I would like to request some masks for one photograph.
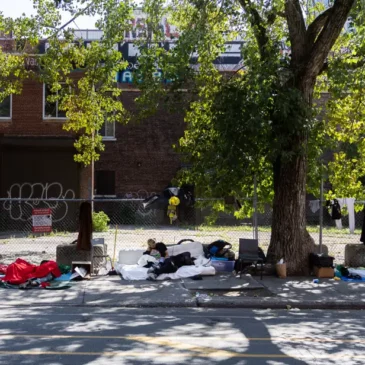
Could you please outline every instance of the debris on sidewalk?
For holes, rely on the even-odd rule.
[[[205,300],[206,301],[211,300],[211,297],[207,294],[200,294],[198,291],[196,294],[196,298],[201,300]]]

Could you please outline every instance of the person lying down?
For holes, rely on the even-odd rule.
[[[149,267],[148,274],[148,280],[156,280],[157,277],[162,274],[175,273],[180,267],[188,265],[194,265],[195,258],[192,258],[190,252],[184,252],[180,254],[173,256],[169,257],[167,246],[162,242],[157,242],[153,239],[149,239],[147,243],[148,247],[147,251],[144,252],[143,255],[149,255],[155,258],[157,260],[154,263],[150,262],[145,266]]]

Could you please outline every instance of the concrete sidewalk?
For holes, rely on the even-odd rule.
[[[204,278],[198,281],[187,279],[160,282],[140,281],[133,282],[121,280],[120,276],[100,277],[75,283],[71,288],[62,290],[33,289],[29,290],[7,289],[0,289],[0,306],[93,306],[116,307],[189,307],[242,308],[327,309],[365,309],[365,283],[352,283],[321,278],[319,284],[313,283],[313,278],[292,278],[282,279],[264,276],[263,280],[249,276],[236,277],[227,274]]]

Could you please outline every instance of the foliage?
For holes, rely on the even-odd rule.
[[[328,71],[329,89],[333,97],[328,106],[329,120],[327,134],[334,152],[333,159],[328,166],[328,173],[333,189],[328,193],[339,197],[348,196],[361,200],[365,199],[365,144],[364,140],[365,132],[365,100],[364,96],[365,78],[365,33],[364,18],[365,2],[358,1],[353,9],[351,23],[352,31],[341,38],[331,60],[332,67]]]
[[[181,172],[183,181],[193,182],[206,197],[221,197],[229,195],[248,197],[253,195],[253,175],[257,177],[259,201],[271,201],[273,197],[272,165],[278,156],[290,159],[295,153],[306,153],[309,157],[308,190],[317,193],[321,175],[327,175],[333,186],[332,193],[363,198],[365,192],[362,181],[365,174],[363,108],[364,56],[364,3],[358,0],[353,7],[351,15],[351,32],[341,33],[328,60],[328,66],[317,81],[317,89],[331,91],[332,98],[328,106],[328,125],[320,121],[317,109],[308,107],[294,84],[290,84],[294,72],[291,67],[292,59],[284,49],[293,47],[285,11],[285,2],[281,0],[262,1],[231,0],[227,1],[145,0],[140,4],[147,16],[146,23],[139,30],[141,37],[136,43],[140,50],[139,67],[135,79],[142,92],[138,100],[142,117],[177,94],[181,95],[181,88],[189,86],[188,110],[186,116],[188,128],[180,143],[180,150],[193,166],[191,170]],[[68,121],[63,128],[80,135],[75,145],[79,152],[75,157],[76,161],[88,164],[99,157],[99,152],[103,150],[102,139],[98,132],[106,120],[127,123],[128,116],[120,100],[120,91],[114,82],[116,73],[127,66],[121,55],[113,46],[124,39],[125,30],[130,29],[130,22],[135,5],[127,1],[101,0],[92,1],[76,0],[33,0],[36,16],[13,19],[0,16],[0,30],[6,34],[12,32],[17,41],[12,50],[0,49],[0,99],[21,92],[22,82],[28,78],[35,78],[49,85],[55,94],[48,97],[50,102],[59,101],[60,108],[66,112]],[[82,15],[99,15],[96,26],[104,32],[104,38],[86,47],[76,39],[70,25],[61,25],[61,10],[69,12],[76,19]],[[244,37],[245,44],[242,50],[245,67],[228,76],[218,72],[213,62],[223,50],[225,42],[238,36]],[[164,35],[159,23],[164,15],[179,29],[180,35],[173,50],[168,52],[161,45]],[[33,70],[24,68],[25,59],[34,52],[43,38],[50,44],[46,54],[38,57],[39,69]],[[301,2],[306,15],[307,26],[326,11],[322,2]],[[308,145],[292,148],[293,135],[308,134]],[[322,154],[328,148],[337,149],[332,162],[328,166],[323,166]],[[166,87],[154,74],[155,69],[163,69],[164,78],[174,81]],[[197,66],[190,67],[191,54],[198,53]]]
[[[342,32],[336,39],[326,65],[314,78],[318,97],[321,92],[332,92],[332,97],[327,107],[328,118],[324,119],[324,106],[305,98],[297,82],[299,71],[293,67],[294,52],[300,47],[291,36],[285,1],[195,1],[173,0],[170,7],[159,0],[150,0],[145,2],[150,24],[156,24],[156,13],[169,15],[182,34],[173,50],[168,53],[157,46],[145,47],[140,58],[140,71],[143,75],[141,103],[145,106],[151,101],[155,108],[175,91],[173,86],[166,87],[151,77],[151,71],[156,65],[175,77],[174,85],[189,85],[190,97],[186,115],[187,129],[178,147],[179,152],[185,157],[191,168],[181,171],[180,178],[183,182],[196,184],[198,195],[217,198],[231,195],[245,198],[253,196],[255,175],[259,202],[271,202],[273,198],[273,165],[279,160],[284,163],[299,155],[306,155],[308,161],[307,190],[318,196],[321,177],[328,178],[332,185],[331,195],[364,197],[361,179],[364,174],[365,158],[357,159],[363,148],[363,110],[359,107],[363,93],[359,91],[364,79],[361,68],[349,68],[360,60],[364,52],[363,23],[364,10],[359,0],[352,8],[352,33]],[[213,62],[223,47],[223,43],[238,35],[246,39],[242,51],[244,66],[233,74],[223,75],[213,66]],[[303,2],[301,12],[305,8],[305,27],[314,31],[313,23],[328,14],[323,3]],[[198,54],[198,67],[186,73],[192,51]],[[252,203],[246,200],[237,216],[248,216],[252,211]],[[307,36],[313,44],[325,29],[324,22],[314,33]],[[330,149],[336,151],[328,166],[323,155]],[[356,150],[356,157],[342,151],[350,146],[352,151]],[[354,112],[358,114],[359,124],[354,125]],[[343,53],[344,46],[351,49],[349,56]],[[219,211],[229,207],[219,204],[215,208]],[[155,43],[163,37],[156,31]],[[154,41],[146,38],[145,44]]]
[[[107,214],[102,211],[98,212],[94,212],[92,213],[93,229],[96,232],[104,232],[108,231],[108,225],[110,221],[110,219]]]
[[[11,94],[20,94],[24,79],[33,78],[48,85],[53,93],[47,98],[50,103],[59,102],[59,109],[66,112],[67,121],[63,128],[74,133],[78,136],[75,146],[78,152],[74,159],[87,165],[99,158],[99,152],[103,150],[102,137],[97,134],[105,122],[128,122],[128,116],[120,99],[121,90],[117,86],[115,81],[116,73],[126,67],[126,62],[122,59],[122,55],[113,46],[124,39],[124,31],[130,27],[131,7],[127,2],[117,2],[113,0],[74,1],[33,0],[37,15],[28,17],[24,15],[17,19],[6,18],[0,14],[0,30],[6,34],[13,34],[15,46],[10,49],[0,49],[0,100]],[[100,41],[92,43],[90,47],[85,47],[82,39],[77,39],[70,25],[61,25],[61,9],[69,11],[76,18],[82,15],[100,15],[96,27],[104,32],[104,36]],[[37,58],[39,69],[30,71],[24,67],[25,59],[31,55]],[[37,47],[45,40],[50,46],[44,55],[38,55]]]
[[[197,193],[206,197],[222,198],[228,196],[247,198],[253,195],[255,177],[257,182],[258,201],[270,202],[274,199],[273,240],[279,251],[285,249],[287,254],[293,256],[300,248],[303,261],[306,254],[302,238],[307,237],[303,226],[305,190],[318,194],[320,178],[324,175],[333,184],[329,196],[345,196],[364,197],[365,156],[364,133],[364,89],[365,15],[364,2],[360,0],[335,0],[327,10],[323,2],[308,0],[144,0],[141,4],[146,16],[145,24],[140,26],[141,39],[136,43],[140,52],[136,83],[141,91],[138,101],[142,117],[180,96],[182,88],[188,91],[175,109],[185,107],[187,129],[177,148],[192,167],[181,172],[180,180],[195,184]],[[128,1],[102,0],[33,0],[38,15],[14,20],[0,17],[0,30],[14,31],[20,55],[0,53],[2,72],[0,79],[1,97],[20,91],[22,79],[35,76],[49,85],[56,94],[50,97],[50,102],[58,99],[69,120],[64,127],[81,135],[76,145],[80,153],[75,158],[87,164],[97,158],[102,146],[101,138],[96,134],[106,118],[125,123],[128,118],[119,97],[121,92],[114,83],[116,72],[126,66],[119,52],[114,50],[113,45],[124,40],[124,31],[129,29],[134,4]],[[83,14],[99,15],[97,26],[105,33],[102,39],[87,48],[77,43],[71,29],[60,25],[60,8],[69,11],[76,18]],[[239,36],[245,41],[242,48],[243,64],[233,73],[221,73],[213,63],[225,48],[225,43]],[[51,46],[45,56],[39,57],[40,68],[38,72],[24,70],[21,59],[28,53],[28,47],[37,45],[44,36]],[[164,36],[159,23],[162,16],[168,16],[181,35],[170,52],[163,49]],[[327,116],[323,120],[323,106],[313,100],[321,91],[330,92],[331,98],[326,106]],[[155,71],[162,68],[165,78],[173,81],[165,86]],[[250,203],[244,203],[238,217],[251,213]],[[327,166],[323,155],[329,150],[335,151]],[[351,19],[350,31],[343,30],[346,19]],[[197,64],[190,66],[192,54],[197,54]],[[216,210],[227,209],[222,203],[217,203]],[[70,72],[83,68],[83,73]]]

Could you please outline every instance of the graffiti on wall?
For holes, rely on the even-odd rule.
[[[65,190],[61,183],[56,182],[50,183],[16,183],[11,186],[7,192],[7,196],[8,200],[4,201],[3,206],[4,209],[9,212],[9,217],[15,221],[26,221],[31,220],[32,214],[32,210],[39,207],[52,209],[53,215],[53,222],[60,222],[67,216],[69,207],[67,201],[61,201],[64,199],[74,199],[76,195],[72,189]],[[56,199],[60,201],[44,201],[48,199]],[[23,200],[16,201],[16,199],[21,199]]]
[[[146,199],[156,194],[157,193],[152,192],[150,193],[143,189],[142,189],[135,192],[129,192],[124,195],[125,200],[126,199]],[[148,207],[146,209],[142,204],[138,204],[138,206],[137,213],[145,217],[152,217],[156,215],[156,211],[155,210]]]

